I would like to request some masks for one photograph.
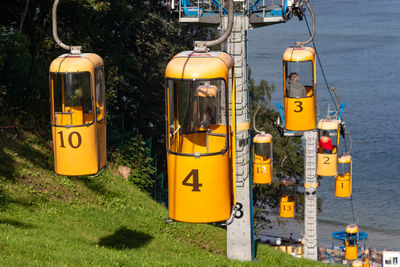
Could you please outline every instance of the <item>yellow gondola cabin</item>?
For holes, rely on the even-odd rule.
[[[335,179],[335,197],[348,198],[351,196],[352,190],[352,159],[351,155],[343,155],[339,158],[338,163],[338,174]]]
[[[322,119],[318,122],[319,138],[317,153],[317,175],[324,176],[336,176],[337,172],[337,154],[339,145],[340,131],[340,125],[338,120],[334,119]]]
[[[56,174],[75,176],[96,174],[102,168],[106,166],[106,119],[104,69],[102,58],[96,54],[88,53],[77,54],[65,54],[60,56],[53,61],[50,66],[50,87],[51,119],[55,168]]]
[[[354,260],[358,258],[358,248],[359,230],[357,225],[353,224],[346,226],[345,233],[345,259],[348,260]]]
[[[230,92],[228,80],[229,73],[233,76],[233,60],[231,56],[222,52],[195,53],[191,51],[186,51],[178,54],[167,65],[165,74],[166,82],[167,154],[169,201],[169,217],[174,220],[186,222],[201,223],[224,221],[230,217],[232,208],[235,202],[234,197],[233,167],[234,157],[232,146],[234,142],[234,131],[235,104],[232,105],[232,128],[229,123],[229,95],[232,95],[232,103],[234,103],[234,91]]]
[[[296,188],[295,190],[296,180],[293,178],[285,178],[280,181],[281,190],[280,211],[280,217],[287,218],[293,218],[295,213],[295,200]]]
[[[283,69],[284,113],[285,130],[293,131],[306,131],[315,129],[316,121],[316,73],[315,52],[313,48],[309,47],[291,47],[286,49],[283,55]]]
[[[263,133],[258,133],[260,134],[255,135],[253,139],[253,183],[258,184],[270,184],[272,175],[272,158],[273,152],[272,139],[272,135]]]

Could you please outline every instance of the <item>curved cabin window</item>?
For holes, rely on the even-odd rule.
[[[339,161],[338,166],[338,174],[341,175],[346,175],[350,174],[350,167],[351,169],[350,163],[340,163]]]
[[[104,115],[105,97],[105,84],[104,77],[103,73],[104,73],[103,67],[102,67],[95,69],[95,85],[96,105],[96,111],[97,121],[100,121],[104,119]]]
[[[92,94],[91,89],[91,76],[89,72],[82,72],[78,73],[50,73],[50,81],[51,111],[52,124],[56,126],[80,126],[89,124],[93,122]]]
[[[352,247],[356,245],[357,237],[357,233],[348,233],[347,235],[348,245]]]
[[[285,73],[285,79],[286,77],[285,86],[286,90],[285,91],[285,96],[295,98],[309,97],[313,95],[313,85],[314,87],[313,78],[313,65],[312,61],[304,61],[296,62],[284,61]]]
[[[225,153],[228,145],[228,130],[227,123],[229,120],[227,110],[227,93],[224,79],[202,80],[174,80],[170,79],[166,82],[168,87],[167,94],[167,106],[167,114],[169,129],[169,140],[168,144],[170,152],[192,155],[205,155],[211,153]]]
[[[271,144],[269,143],[254,143],[254,149],[255,154],[263,157],[264,159],[264,160],[270,157],[271,149],[270,150]]]

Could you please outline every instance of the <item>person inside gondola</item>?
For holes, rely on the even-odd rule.
[[[305,88],[299,81],[299,75],[295,72],[293,72],[289,74],[286,84],[287,92],[287,94],[288,96],[294,98],[301,98],[306,97],[307,93]]]
[[[214,118],[213,113],[211,107],[207,106],[206,110],[207,111],[203,114],[201,122],[201,127],[204,128],[209,128],[210,126],[210,124],[215,123],[215,116]]]
[[[318,146],[323,149],[323,153],[328,154],[332,154],[333,147],[331,139],[330,139],[328,131],[324,130],[322,133],[322,135],[319,140]]]

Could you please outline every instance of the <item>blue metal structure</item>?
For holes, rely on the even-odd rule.
[[[282,0],[282,1],[281,5],[273,5],[274,1],[272,0],[267,1],[265,0],[258,0],[256,1],[250,5],[250,13],[255,13],[259,15],[259,16],[268,17],[281,17],[288,13],[288,0]]]
[[[337,240],[344,241],[345,241],[345,237],[346,233],[345,231],[337,231],[332,233],[332,237]],[[359,232],[359,235],[358,240],[360,241],[368,238],[368,234],[364,232]]]
[[[262,26],[284,22],[286,22],[289,18],[291,0],[261,0],[251,1],[245,1],[244,13],[250,17],[250,23],[254,26]],[[224,5],[225,0],[179,0],[180,10],[180,22],[197,22],[215,24],[221,23],[221,17],[228,14],[228,12]],[[279,2],[279,4],[275,4],[275,2]]]

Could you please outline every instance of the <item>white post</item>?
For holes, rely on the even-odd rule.
[[[304,150],[305,164],[304,168],[305,184],[305,199],[304,236],[305,240],[304,249],[304,257],[308,259],[318,260],[317,239],[317,176],[316,172],[317,154],[317,133],[314,129],[314,131],[310,131],[304,132],[303,138],[304,142]]]
[[[252,195],[252,186],[250,174],[250,155],[249,132],[250,120],[248,102],[248,84],[247,61],[247,31],[249,27],[249,21],[247,15],[235,15],[233,29],[227,43],[227,52],[233,57],[235,66],[236,104],[236,124],[237,122],[236,133],[236,198],[238,211],[235,218],[231,224],[227,226],[227,258],[234,259],[245,261],[251,261],[254,257],[254,239],[253,218]],[[224,17],[224,27],[226,27],[226,18]]]

